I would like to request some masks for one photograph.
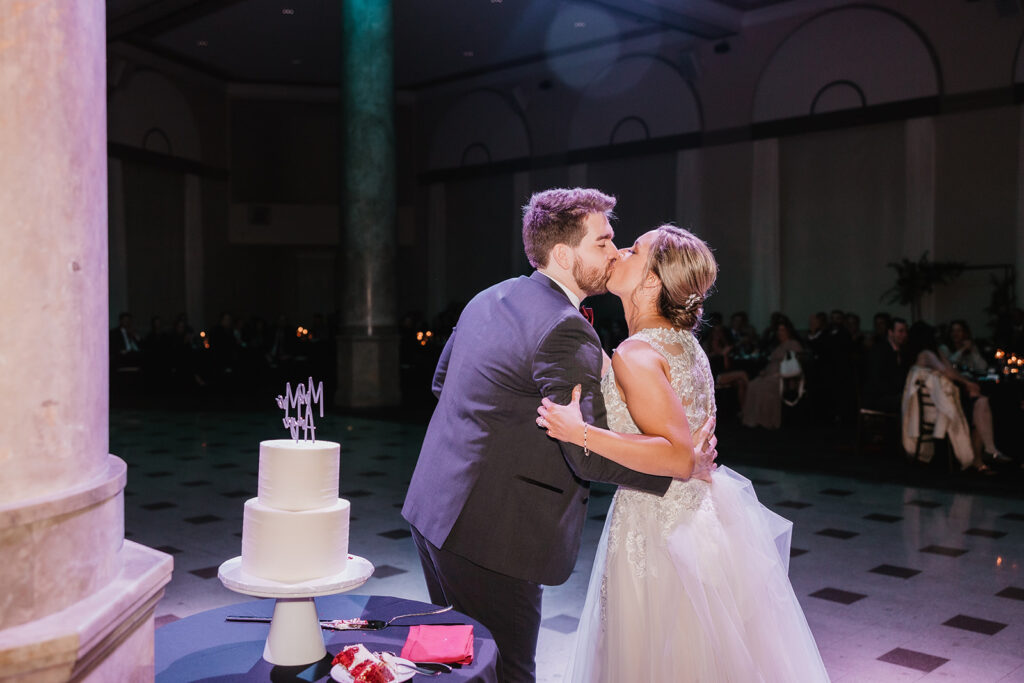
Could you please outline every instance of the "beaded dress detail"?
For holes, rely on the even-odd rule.
[[[827,674],[787,575],[791,523],[760,505],[748,479],[722,466],[714,473],[712,485],[699,480],[673,480],[664,497],[621,487],[614,496],[597,552],[578,632],[576,649],[564,680],[576,683],[609,683],[625,681],[827,682]],[[629,337],[649,344],[668,361],[671,384],[684,408],[692,436],[715,414],[714,381],[706,355],[691,332],[665,328],[647,328]],[[609,371],[601,381],[610,429],[621,433],[640,433]]]

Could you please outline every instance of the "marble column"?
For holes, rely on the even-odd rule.
[[[782,277],[780,195],[779,146],[777,138],[754,141],[752,152],[753,175],[751,209],[751,270],[750,319],[755,328],[766,325],[772,312],[782,308]]]
[[[338,262],[342,327],[338,345],[338,388],[334,402],[341,406],[358,407],[395,405],[400,402],[398,369],[399,363],[396,318],[395,224],[396,208],[392,9],[390,0],[346,0],[342,5],[342,111],[343,143],[342,242]]]
[[[108,311],[105,24],[103,3],[25,2],[0,4],[0,198],[0,222],[5,228],[0,256],[0,399],[0,680],[144,680],[153,676],[152,610],[171,574],[171,557],[124,540],[123,515],[124,462],[108,453]]]
[[[905,125],[906,175],[906,231],[904,235],[903,256],[916,261],[926,251],[932,260],[937,260],[935,227],[937,194],[936,185],[936,138],[934,118],[928,117],[908,120]],[[920,314],[924,320],[935,320],[936,303],[934,295],[928,295],[922,298]]]

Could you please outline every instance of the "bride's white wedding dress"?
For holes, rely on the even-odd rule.
[[[625,681],[734,683],[828,681],[828,677],[805,618],[787,576],[792,524],[759,504],[750,481],[723,466],[713,474],[713,485],[699,480],[673,481],[664,497],[621,488],[614,497],[600,541],[578,633],[577,646],[565,680],[580,683],[621,683]],[[668,359],[673,387],[684,405],[692,434],[715,412],[714,384],[707,358],[692,333],[667,329],[644,329],[630,338],[646,341]],[[601,382],[612,431],[639,433],[615,385],[612,371]]]

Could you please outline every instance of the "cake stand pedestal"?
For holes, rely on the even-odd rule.
[[[361,557],[349,555],[345,572],[297,583],[284,583],[252,576],[241,570],[241,556],[226,561],[219,568],[218,577],[226,588],[235,592],[261,598],[275,598],[276,602],[268,636],[262,658],[274,665],[307,665],[322,659],[326,652],[321,626],[313,598],[350,591],[363,585],[373,573],[374,567],[369,561]]]

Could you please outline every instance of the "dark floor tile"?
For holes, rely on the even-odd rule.
[[[896,648],[879,657],[877,660],[927,673],[933,671],[950,660],[949,659],[901,648]]]
[[[229,445],[225,442],[217,441],[219,442],[209,442],[204,444],[203,443],[204,447],[213,448],[220,448]]]
[[[136,468],[140,466],[136,463],[127,463],[127,467],[130,468]],[[111,449],[114,450],[116,449]]]
[[[910,578],[920,573],[920,570],[913,569],[892,565],[882,564],[868,571],[873,573],[905,579]]]
[[[183,456],[176,456],[175,459],[176,460],[183,462],[193,461],[201,459],[201,456],[191,455],[185,455]]]
[[[375,566],[372,577],[382,579],[409,572],[407,570],[385,564],[383,565]]]
[[[185,487],[192,487],[205,486],[210,484],[211,482],[207,480],[192,480],[187,482],[182,482],[178,485]]]
[[[888,523],[893,523],[904,519],[900,516],[891,515],[880,513],[871,513],[863,517],[863,519],[871,521],[876,521]]]
[[[164,545],[153,548],[154,549],[168,554],[175,555],[184,551],[176,547],[169,545]]]
[[[219,463],[211,466],[214,469],[227,469],[239,467],[236,463]]]
[[[219,565],[198,569],[190,570],[189,573],[204,579],[210,579],[218,576]]]
[[[565,614],[561,614],[543,620],[541,624],[542,627],[564,634],[570,634],[577,631],[579,624],[579,619]]]
[[[147,450],[147,453],[152,454],[163,454],[170,453],[170,449],[160,448],[152,449]]]
[[[411,532],[407,529],[403,529],[399,528],[384,532],[379,533],[378,535],[384,537],[395,540],[405,539],[411,537]]]
[[[594,515],[590,517],[590,519],[595,521],[602,522],[606,521],[607,515],[606,513],[601,513],[603,514]]]
[[[906,502],[906,505],[911,505],[927,509],[931,509],[941,507],[941,503],[925,500],[915,499]]]
[[[169,476],[173,473],[172,472],[166,471],[158,471],[156,472],[147,473],[146,476],[150,478],[159,478]]]
[[[390,455],[383,454],[381,455],[376,455],[371,458],[378,461],[386,461],[395,460],[394,456]]]
[[[808,551],[806,549],[802,549],[793,547],[791,547],[790,553],[790,557],[793,558],[807,553]]]
[[[400,509],[400,508],[404,507],[404,503],[394,503],[393,502],[392,507]]]
[[[975,528],[971,528],[964,532],[965,535],[985,537],[987,538],[996,539],[1001,538],[1007,535],[1006,532],[994,530]]]
[[[1024,600],[1024,589],[1017,587],[1010,586],[997,593],[996,596],[1006,598],[1020,600]]]
[[[367,496],[372,495],[372,492],[360,489],[352,490],[353,491],[341,492],[340,497],[348,499],[351,498],[359,498]]]
[[[1015,521],[1024,521],[1024,514],[1020,513],[1013,512],[1009,512],[1002,515],[1000,518]]]
[[[223,520],[219,516],[207,514],[193,517],[185,518],[184,521],[196,525],[209,523]]]
[[[782,501],[775,504],[778,507],[782,507],[794,509],[802,509],[813,506],[809,503],[785,500],[787,501]]]
[[[387,476],[386,472],[373,470],[357,473],[363,477],[378,477]]]
[[[139,506],[146,510],[153,511],[171,508],[176,508],[177,504],[167,501],[160,501],[158,502],[150,503]]]
[[[232,491],[221,493],[221,496],[228,498],[248,498],[253,497],[252,493],[247,490],[238,489]]]
[[[986,635],[993,635],[1005,628],[1007,624],[964,615],[958,615],[942,623],[943,625]]]
[[[134,491],[125,490],[124,492],[124,496],[128,497],[130,496],[134,496],[136,495]]]
[[[855,492],[843,489],[828,488],[820,491],[821,494],[840,497],[843,497],[851,495]]]
[[[942,555],[950,557],[958,557],[969,551],[964,549],[952,548],[936,545],[930,545],[920,549],[920,552]]]
[[[760,479],[751,479],[751,483],[757,486],[768,486],[776,484],[775,481]]]
[[[825,588],[810,594],[809,596],[846,605],[851,604],[867,597],[866,595],[842,590],[834,588]]]
[[[845,540],[856,537],[860,533],[840,529],[826,528],[814,533],[818,535],[834,538]]]

